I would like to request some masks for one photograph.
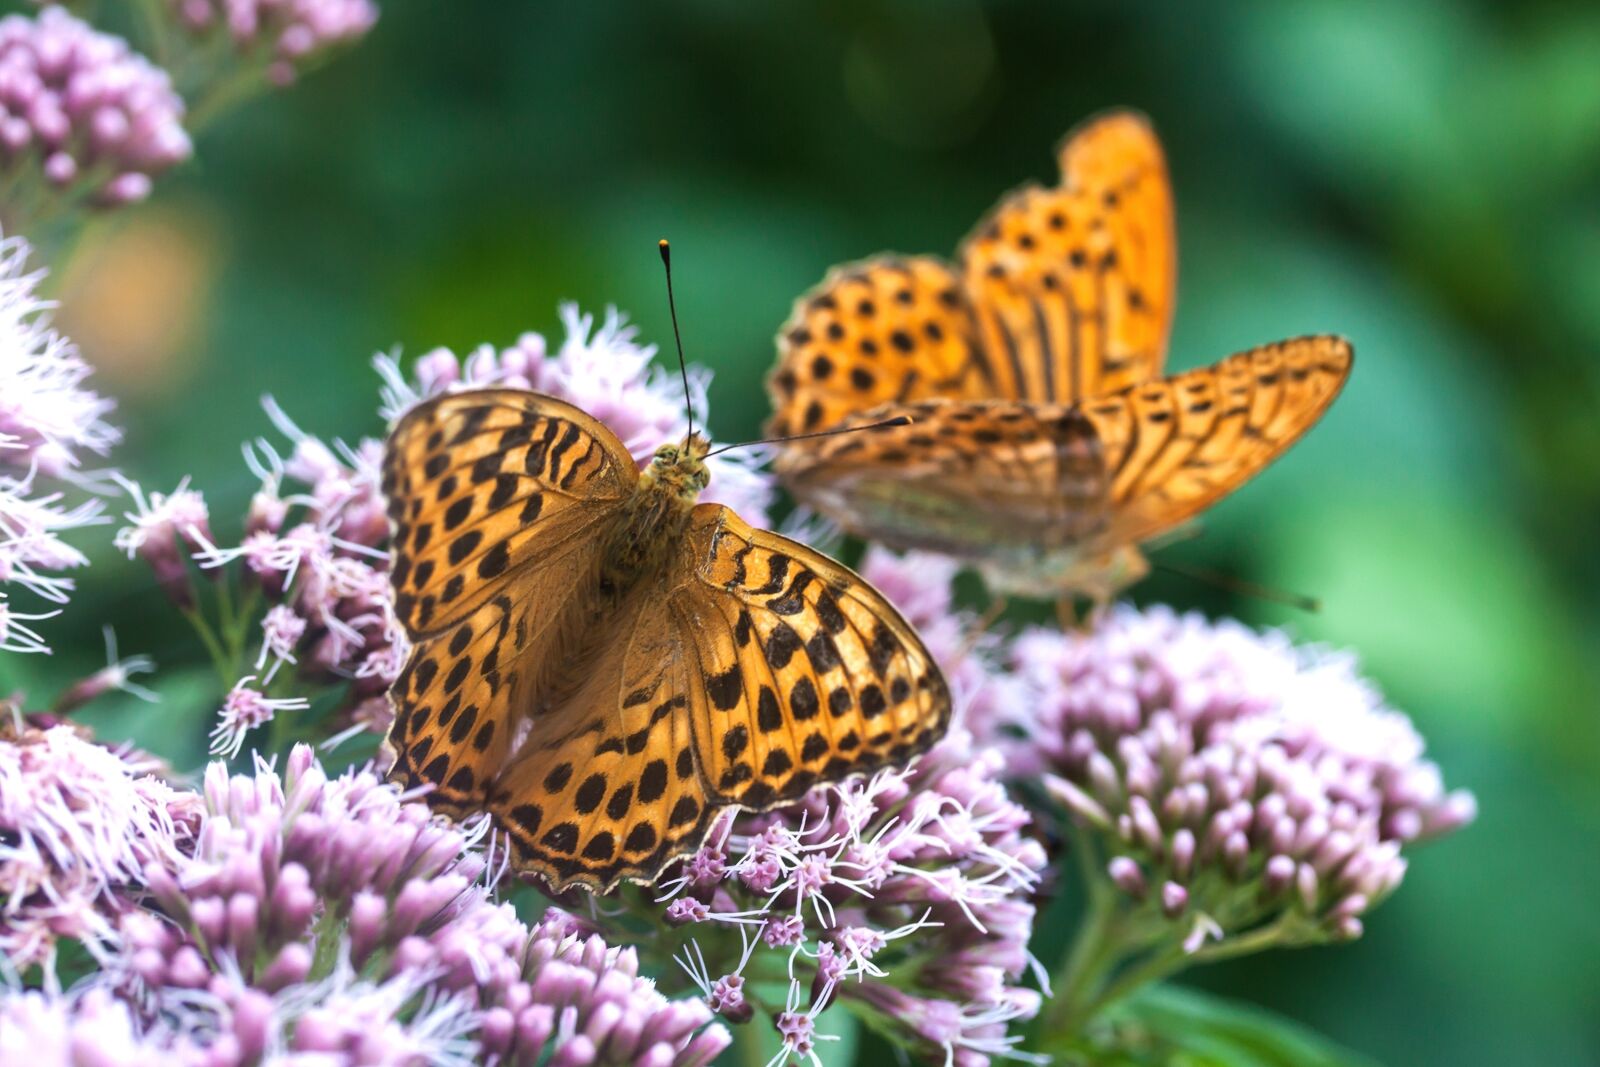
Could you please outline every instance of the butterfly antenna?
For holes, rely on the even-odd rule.
[[[910,417],[902,415],[889,419],[865,425],[839,428],[783,437],[756,440],[727,445],[708,453],[708,457],[734,449],[769,444],[777,444],[799,440],[831,436],[875,429],[908,425],[913,421]]]
[[[692,439],[694,430],[692,400],[676,311],[672,280],[670,248],[668,240],[664,238],[659,241],[659,253],[664,266],[668,299],[679,365],[683,383],[688,430],[685,439],[685,444]]]
[[[1152,565],[1156,569],[1228,591],[1262,600],[1281,604],[1314,614],[1321,611],[1321,602],[1316,598],[1250,582],[1233,575],[1208,569],[1156,560]]]

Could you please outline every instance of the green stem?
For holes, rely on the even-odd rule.
[[[189,111],[187,126],[192,136],[197,137],[217,119],[239,103],[268,89],[269,85],[264,67],[253,67],[230,77],[227,77],[203,91],[194,101]]]
[[[1120,923],[1116,901],[1103,896],[1092,900],[1066,960],[1053,979],[1053,996],[1048,1010],[1041,1020],[1047,1032],[1059,1035],[1078,1029],[1085,1020],[1081,1008],[1095,996],[1107,973],[1115,966],[1120,954]]]
[[[163,0],[141,0],[136,6],[142,35],[146,37],[146,50],[157,64],[165,68],[170,66],[170,50],[167,29],[167,15],[163,8]]]
[[[1100,991],[1086,1007],[1083,1015],[1084,1019],[1092,1018],[1111,1005],[1150,983],[1169,976],[1184,968],[1194,961],[1194,957],[1184,952],[1182,944],[1178,943],[1157,951],[1138,964],[1126,969]]]
[[[1278,920],[1249,933],[1226,939],[1220,942],[1203,947],[1190,957],[1192,963],[1209,963],[1233,958],[1297,942],[1290,935],[1295,916],[1286,913]]]
[[[748,1023],[731,1027],[734,1036],[736,1057],[737,1061],[745,1067],[764,1067],[769,1058],[767,1051],[763,1044],[761,1027],[753,1020]]]
[[[224,690],[230,689],[237,679],[232,676],[235,663],[228,655],[213,629],[202,613],[197,608],[186,608],[181,612],[194,628],[210,656]]]

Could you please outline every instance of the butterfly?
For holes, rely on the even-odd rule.
[[[1162,377],[1175,291],[1175,240],[1172,200],[1162,148],[1146,118],[1117,110],[1091,120],[1067,137],[1059,151],[1062,180],[1054,189],[1028,185],[1003,198],[961,247],[953,265],[931,256],[881,256],[833,270],[819,287],[802,297],[778,337],[779,361],[767,381],[774,409],[767,432],[779,438],[909,416],[911,425],[792,441],[781,449],[774,470],[797,498],[853,533],[901,549],[928,549],[969,560],[994,593],[1069,598],[1082,593],[1102,605],[1149,570],[1138,545],[1166,534],[1247,481],[1296,441],[1328,408],[1349,374],[1353,350],[1341,337],[1307,336],[1239,353],[1209,367]]]
[[[726,506],[695,501],[708,482],[706,438],[696,434],[662,446],[642,471],[613,431],[574,405],[534,391],[494,388],[437,395],[403,415],[388,439],[382,473],[393,531],[391,576],[396,614],[413,646],[393,689],[392,777],[407,788],[426,786],[429,805],[456,818],[487,811],[509,839],[514,868],[558,891],[576,885],[603,892],[625,880],[651,882],[669,860],[699,847],[716,812],[726,808],[763,809],[798,799],[814,785],[904,763],[942,736],[952,710],[948,685],[922,642],[887,600],[848,568],[799,543],[747,524]]]

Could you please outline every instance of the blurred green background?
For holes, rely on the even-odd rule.
[[[1351,385],[1324,423],[1286,459],[1208,516],[1205,536],[1167,549],[1165,557],[1320,596],[1325,610],[1312,617],[1160,575],[1136,595],[1243,618],[1356,650],[1392,701],[1413,715],[1450,782],[1477,791],[1482,816],[1470,830],[1417,854],[1406,884],[1355,945],[1253,959],[1188,979],[1279,1010],[1388,1065],[1600,1063],[1600,551],[1600,9],[1591,3],[980,3],[952,0],[557,5],[389,2],[371,40],[291,91],[252,103],[199,138],[197,162],[160,183],[152,203],[97,222],[56,281],[65,324],[100,368],[98,387],[121,398],[122,467],[159,490],[192,473],[226,539],[253,487],[237,446],[269,428],[257,398],[272,393],[307,430],[350,438],[378,432],[372,353],[508,342],[528,328],[558,337],[557,301],[620,305],[657,341],[671,337],[654,240],[671,236],[689,356],[716,369],[710,422],[723,439],[753,436],[766,410],[760,383],[791,301],[835,263],[883,250],[948,252],[1002,191],[1029,178],[1054,179],[1052,145],[1079,118],[1117,103],[1149,112],[1168,148],[1179,208],[1180,292],[1171,364],[1180,369],[1289,334],[1329,331],[1352,337],[1359,357]],[[48,625],[56,657],[6,666],[40,697],[96,665],[101,620],[115,622],[126,652],[149,652],[169,666],[157,684],[196,724],[190,735],[130,704],[99,713],[100,726],[194,767],[216,694],[188,633],[139,568],[113,557],[109,529],[90,532],[97,563],[66,616]]]

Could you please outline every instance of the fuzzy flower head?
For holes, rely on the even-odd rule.
[[[49,326],[50,305],[36,295],[43,273],[26,270],[30,248],[22,239],[0,239],[0,588],[12,583],[53,604],[65,604],[75,582],[65,572],[86,566],[88,559],[67,538],[72,531],[106,521],[101,502],[93,498],[74,501],[72,497],[89,479],[80,467],[87,457],[105,455],[119,439],[119,432],[103,420],[113,404],[84,386],[90,371],[73,344]],[[47,645],[22,622],[47,617],[51,612],[16,614],[4,604],[5,593],[0,591],[0,647],[15,651],[47,651]]]
[[[37,296],[44,272],[27,270],[31,247],[21,238],[0,239],[0,467],[57,478],[78,470],[87,454],[104,457],[120,439],[120,432],[105,421],[114,404],[84,385],[91,371],[74,344],[50,326],[52,304]]]
[[[500,385],[537,390],[568,401],[606,424],[641,465],[648,464],[659,444],[683,437],[688,429],[681,378],[677,373],[655,365],[656,346],[638,344],[637,329],[613,308],[597,325],[594,315],[581,313],[573,303],[559,309],[566,337],[552,355],[542,335],[526,333],[513,346],[498,351],[484,345],[462,361],[446,349],[436,349],[415,361],[412,379],[407,380],[392,357],[380,356],[375,363],[385,380],[383,415],[393,420],[420,400],[450,390]],[[710,457],[706,462],[712,479],[702,498],[728,505],[751,523],[765,526],[772,493],[770,477],[758,469],[763,455],[753,448]],[[708,372],[692,366],[688,379],[697,428],[706,426]]]
[[[100,32],[60,7],[47,7],[34,17],[17,14],[0,19],[0,168],[17,191],[6,206],[25,219],[45,213],[51,202],[63,203],[84,195],[106,205],[141,200],[149,194],[153,177],[191,155],[191,144],[183,125],[184,108],[166,73],[132,51],[124,40]]]
[[[123,513],[126,524],[114,535],[114,544],[131,559],[140,558],[152,569],[159,585],[173,603],[183,608],[194,607],[195,596],[187,560],[191,553],[198,552],[210,544],[209,511],[201,492],[190,488],[186,477],[170,493],[146,492],[137,484],[119,477],[119,482],[133,503],[134,510]]]
[[[42,1067],[71,1067],[88,1063],[113,1067],[158,1067],[175,1062],[174,1050],[162,1034],[145,1034],[133,1006],[103,987],[91,987],[67,995],[35,991],[8,993],[0,987],[0,1063],[27,1063]]]
[[[360,40],[377,22],[378,8],[369,0],[166,0],[180,25],[199,41],[225,36],[237,54],[265,66],[270,81],[281,86],[291,84],[300,72],[321,61],[328,53]]]
[[[1423,759],[1423,742],[1404,715],[1385,706],[1348,657],[1295,648],[1284,636],[1155,608],[1143,612],[1121,606],[1090,634],[1029,631],[1012,648],[1013,666],[1030,694],[1016,709],[1008,751],[1011,768],[1021,776],[1044,774],[1048,790],[1101,842],[1108,876],[1131,901],[1187,931],[1186,946],[1193,953],[1210,941],[1250,934],[1278,945],[1359,937],[1362,915],[1398,887],[1406,868],[1402,847],[1456,830],[1474,817],[1471,795],[1445,792],[1436,766]]]
[[[265,1049],[318,1055],[339,1063],[653,1063],[699,1067],[727,1046],[728,1036],[699,1001],[670,1001],[639,975],[633,950],[612,948],[556,910],[530,929],[508,904],[496,904],[483,877],[495,867],[480,850],[485,826],[455,827],[431,818],[427,808],[365,770],[329,779],[306,746],[297,746],[281,775],[258,761],[254,775],[230,777],[219,762],[205,774],[204,810],[193,846],[174,863],[150,864],[144,870],[157,913],[129,914],[120,925],[123,950],[107,979],[150,1008],[143,1024],[205,1054],[202,1062],[230,1066],[256,1063]]]
[[[156,766],[134,753],[121,753],[92,743],[70,726],[58,725],[43,729],[6,725],[0,744],[0,952],[18,970],[42,963],[50,973],[58,938],[78,939],[98,953],[114,942],[116,916],[130,909],[138,895],[145,865],[173,863],[190,829],[194,805],[149,774]]]
[[[1046,862],[1043,850],[1023,833],[1030,819],[998,782],[1002,759],[996,750],[975,747],[959,728],[912,767],[815,791],[802,803],[775,813],[723,818],[700,851],[687,859],[659,885],[666,921],[680,930],[685,947],[678,960],[715,1010],[737,1023],[759,1008],[772,1018],[793,1061],[813,1060],[816,1018],[847,999],[919,1052],[974,1065],[1013,1054],[1007,1023],[1034,1015],[1038,997],[1017,983],[1032,961],[1026,949],[1035,913],[1029,897]],[[778,981],[790,991],[784,1003],[764,1002],[756,993]],[[924,1016],[946,1020],[945,1026],[919,1025]]]

